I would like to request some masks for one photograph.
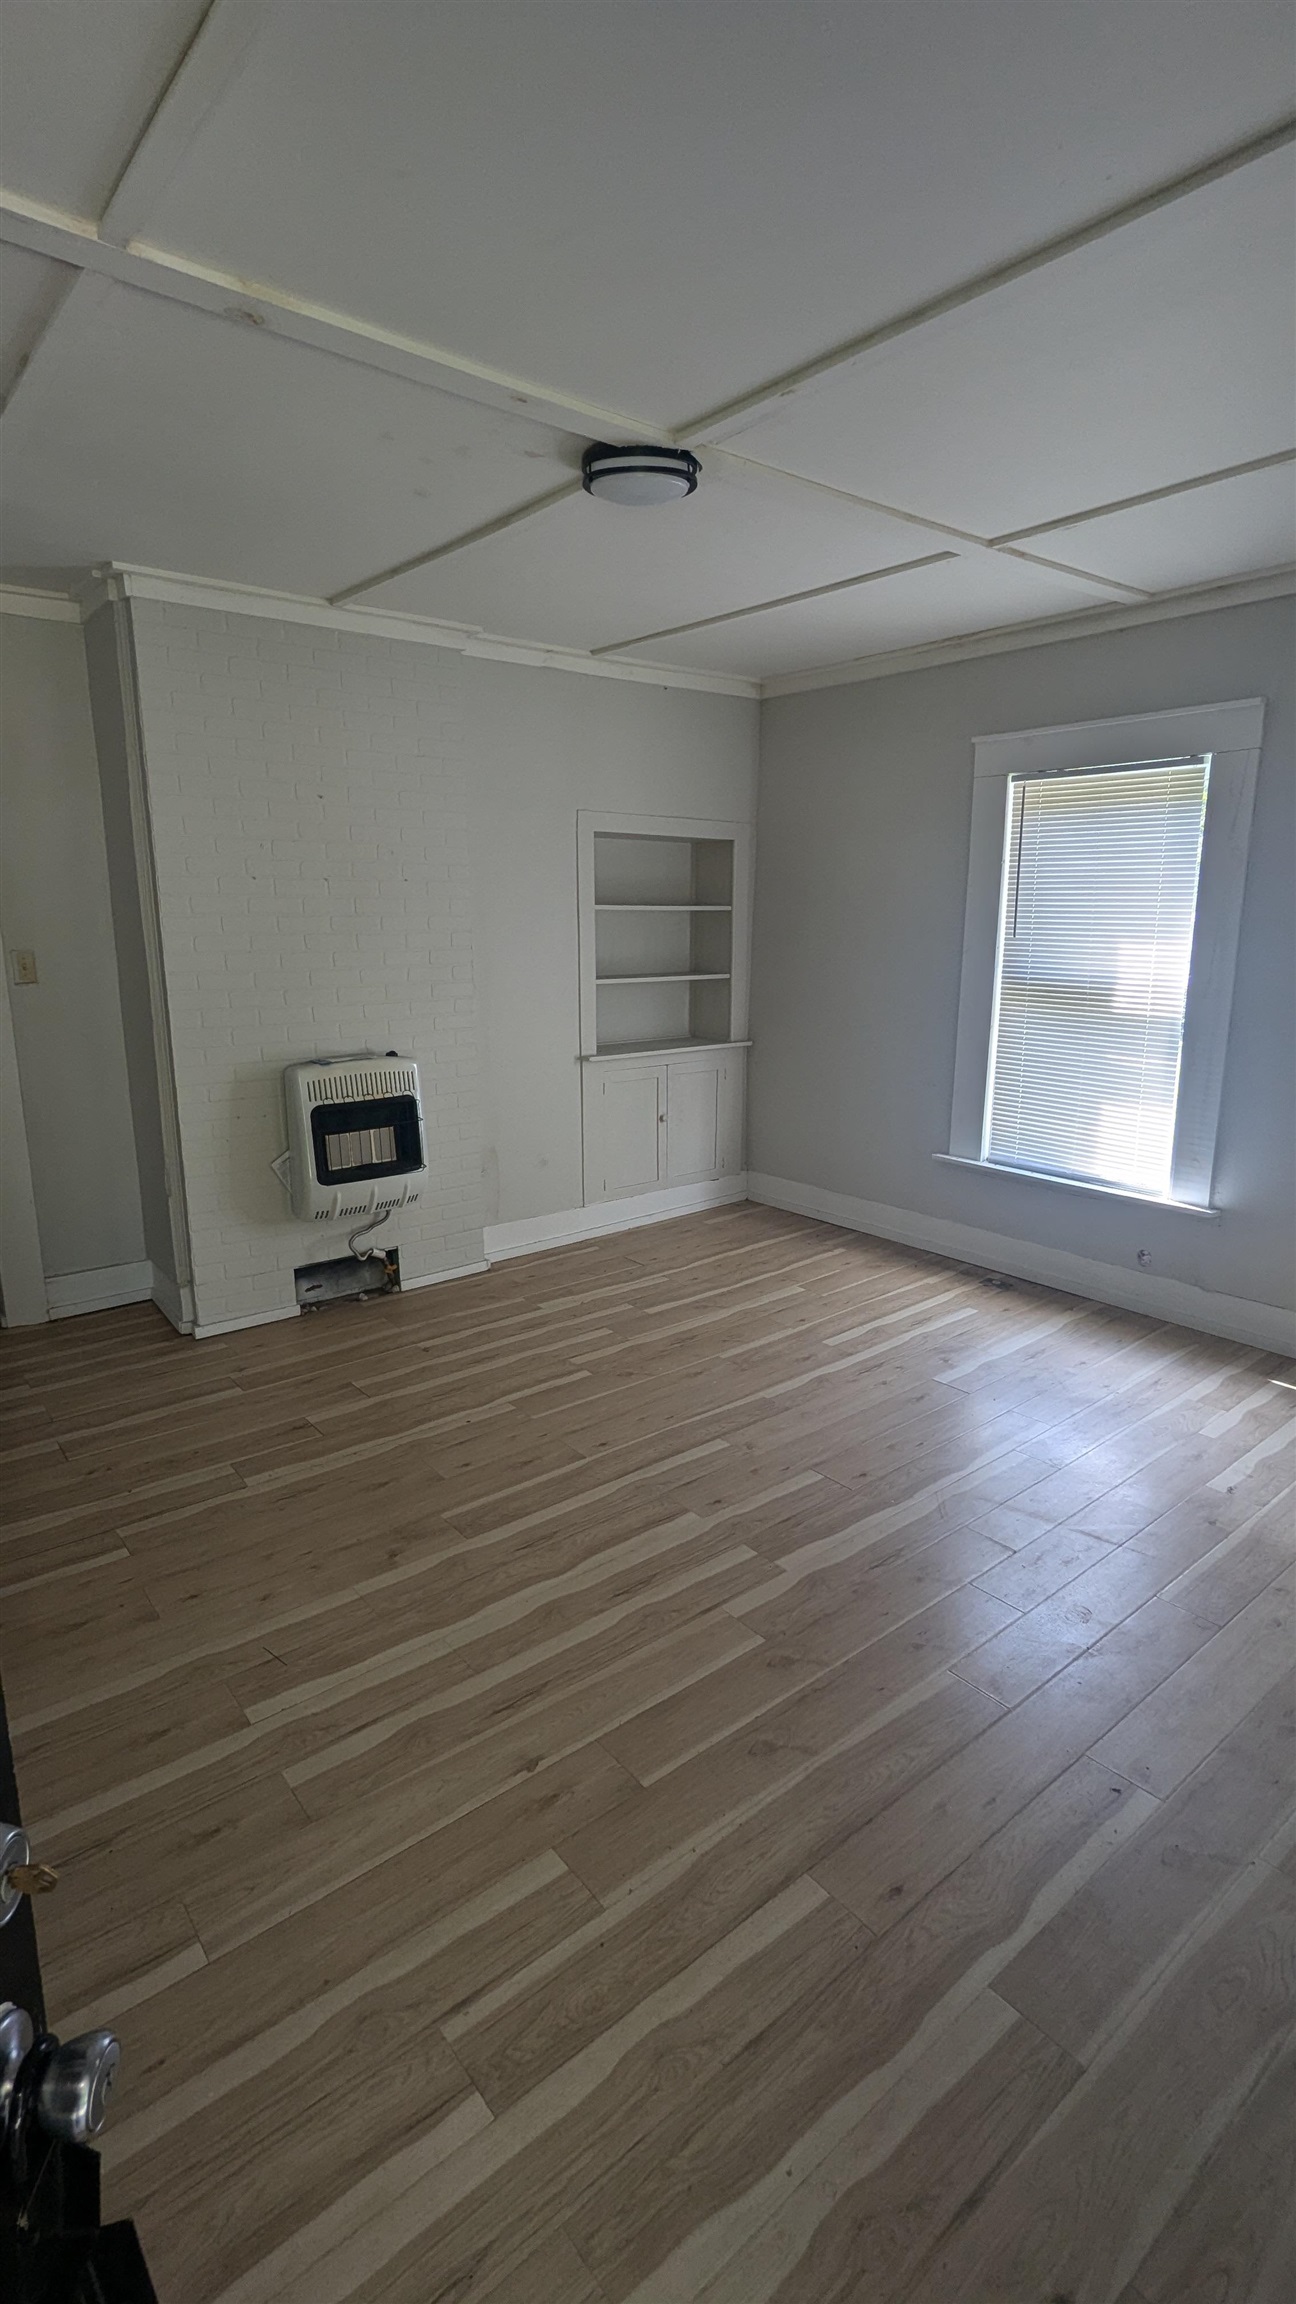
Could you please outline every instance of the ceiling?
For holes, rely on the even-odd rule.
[[[516,0],[0,0],[0,360],[6,580],[55,591],[105,560],[415,616],[525,644],[757,683],[814,677],[869,658],[1270,576],[1296,559],[1296,238],[1293,221],[1296,48],[1287,0]],[[700,454],[703,479],[688,502],[639,512],[592,501],[579,490],[580,454],[591,439],[679,441]]]

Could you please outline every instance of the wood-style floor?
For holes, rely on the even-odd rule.
[[[194,1345],[147,1306],[4,1336],[6,1689],[35,1850],[63,1875],[38,1917],[53,2023],[112,2022],[125,2044],[122,2084],[104,2144],[108,2208],[137,2217],[165,2304],[1276,2304],[1296,2293],[1293,1973],[1293,1369],[1267,1356],[757,1208],[739,1206],[499,1268],[485,1277]]]

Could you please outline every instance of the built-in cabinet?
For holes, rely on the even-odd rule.
[[[586,1202],[626,1197],[663,1186],[717,1179],[739,1173],[744,1165],[745,1049],[735,1048],[683,1052],[653,1061],[639,1058],[587,1063],[583,1069],[584,1171]]]
[[[638,818],[581,813],[578,822],[578,868],[584,1196],[587,1203],[624,1198],[674,1185],[720,1180],[743,1170],[751,888],[750,828],[711,820]]]

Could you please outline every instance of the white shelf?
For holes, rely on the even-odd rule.
[[[716,1041],[694,1037],[606,1046],[580,1056],[579,1062],[590,1064],[660,1057],[666,1058],[694,1052],[700,1053],[729,1049],[745,1049],[753,1044],[750,1039]]]
[[[597,901],[594,908],[596,912],[670,912],[728,914],[732,913],[732,905],[720,904],[653,900],[640,902],[624,901]]]
[[[597,985],[726,982],[731,980],[728,972],[653,972],[641,974],[627,974],[598,976],[595,980]]]

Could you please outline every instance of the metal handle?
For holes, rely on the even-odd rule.
[[[47,1865],[32,1863],[29,1839],[20,1826],[0,1823],[0,1927],[12,1918],[23,1896],[49,1892],[57,1883],[57,1874]]]
[[[5,2131],[13,2088],[22,2065],[32,2047],[35,2035],[31,2018],[26,2010],[10,2002],[0,2002],[0,2138]]]
[[[40,2082],[36,2107],[40,2127],[48,2134],[68,2142],[80,2143],[97,2134],[103,2127],[120,2060],[120,2043],[110,2031],[96,2030],[63,2043],[53,2051]]]

